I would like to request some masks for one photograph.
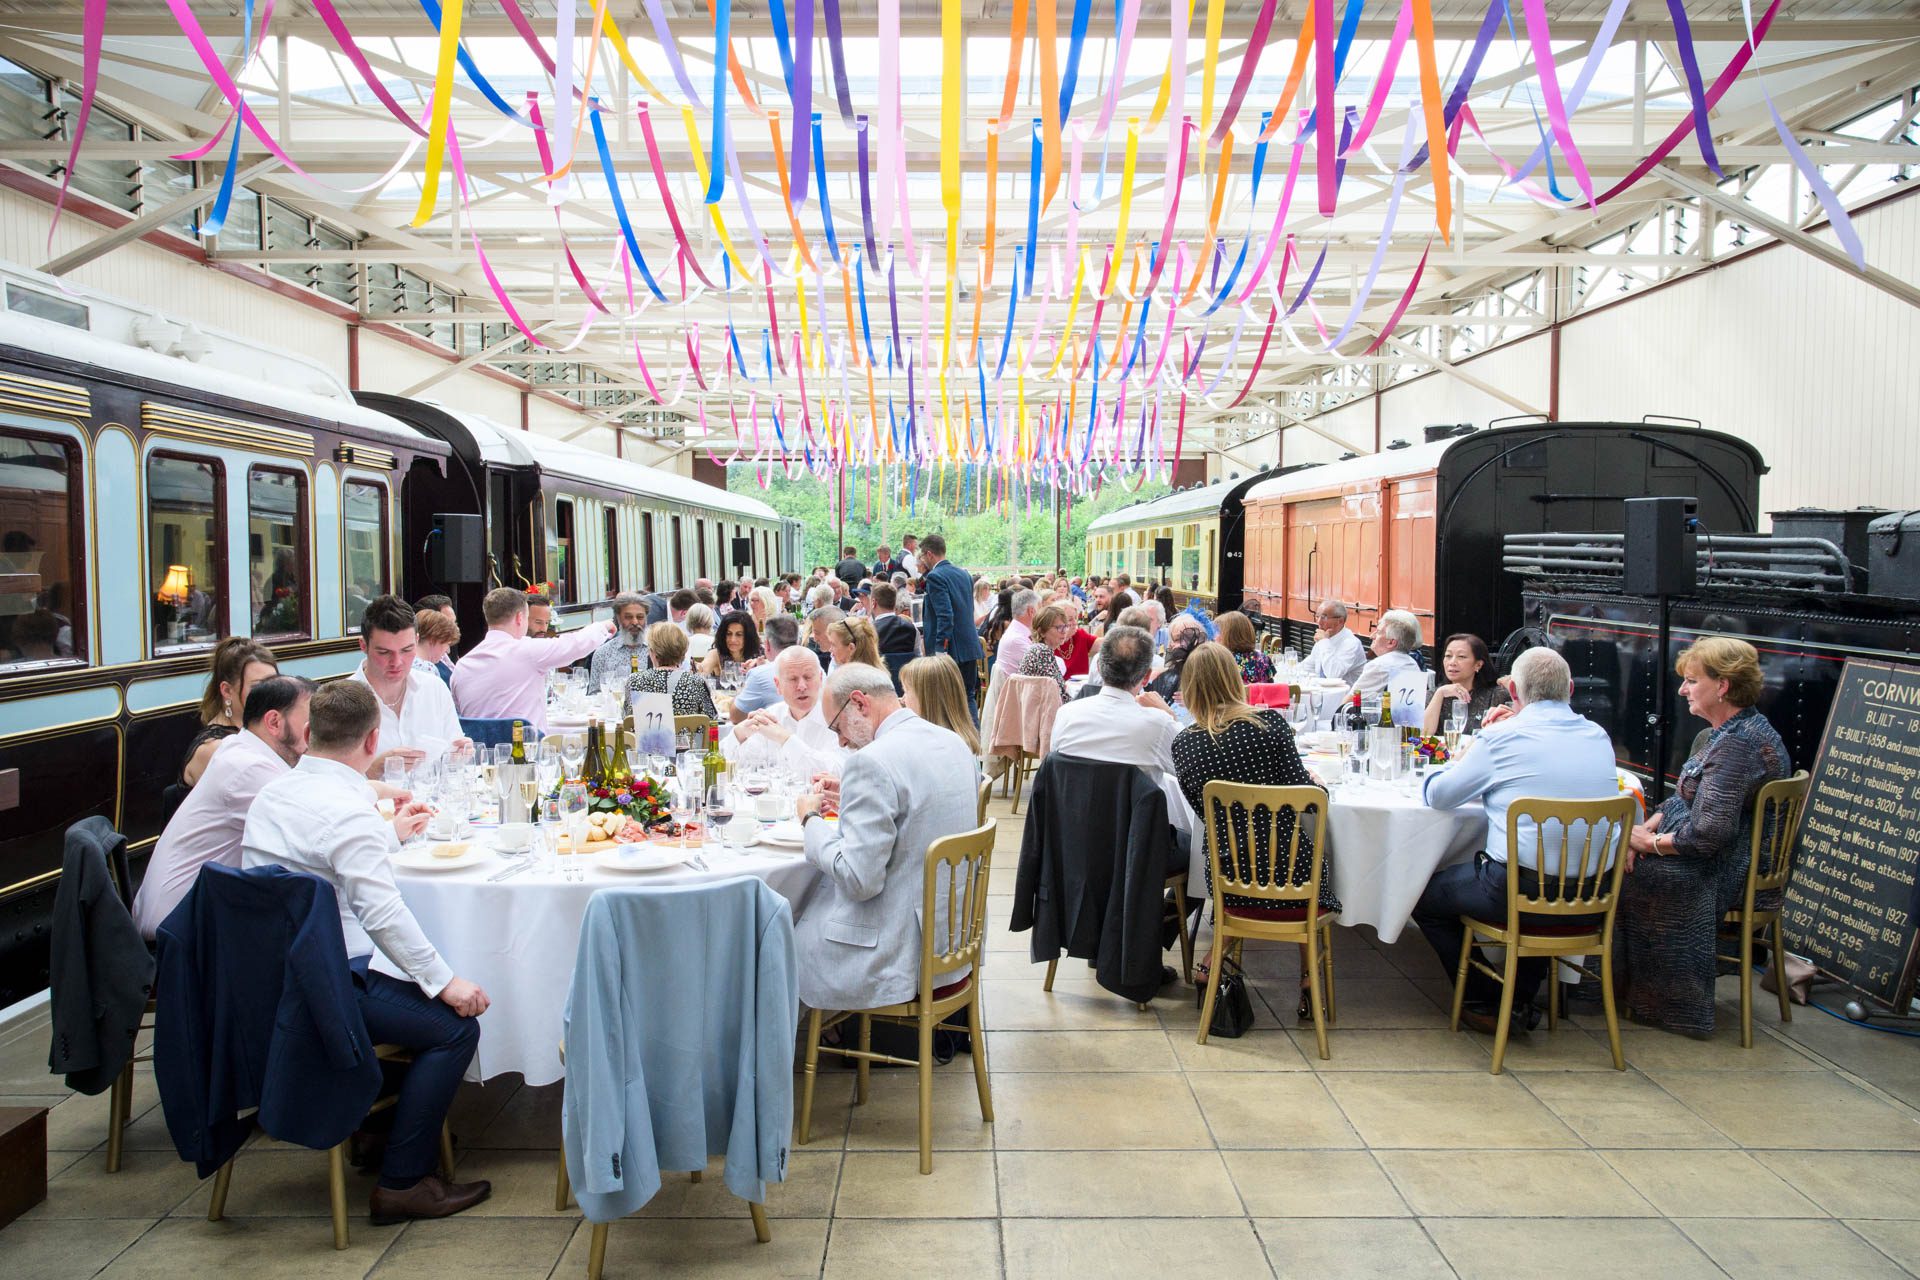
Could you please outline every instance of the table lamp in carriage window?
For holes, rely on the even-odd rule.
[[[178,564],[170,564],[167,568],[165,577],[155,596],[157,603],[167,607],[160,615],[167,629],[169,643],[178,643],[181,637],[182,624],[180,614],[187,604],[192,586],[190,567]]]

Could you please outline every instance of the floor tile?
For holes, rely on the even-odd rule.
[[[1475,1073],[1441,1074],[1352,1072],[1326,1074],[1325,1085],[1366,1144],[1378,1148],[1549,1148],[1581,1146],[1579,1138],[1511,1077]]]
[[[1607,1162],[1661,1213],[1671,1217],[1815,1217],[1821,1212],[1814,1203],[1750,1154],[1742,1151],[1615,1150],[1602,1153]]]
[[[1662,1219],[1512,1219],[1434,1218],[1422,1222],[1462,1280],[1512,1280],[1516,1277],[1538,1277],[1542,1280],[1676,1280],[1724,1275],[1676,1226]]]
[[[300,1149],[267,1149],[249,1148],[236,1157],[225,1210],[228,1218],[289,1217],[327,1218],[331,1211],[328,1181],[329,1160],[325,1152]],[[346,1199],[349,1213],[364,1218],[375,1179],[348,1166],[346,1182]],[[207,1179],[173,1209],[172,1216],[205,1216],[210,1203],[213,1179]]]
[[[1920,1277],[1920,1220],[1878,1220],[1852,1219],[1846,1222],[1850,1229],[1873,1244],[1890,1258],[1915,1275]]]
[[[90,1150],[108,1140],[109,1093],[91,1096],[70,1094],[49,1109],[46,1122],[49,1150]],[[146,1149],[172,1149],[165,1131],[163,1114],[159,1111],[157,1092],[150,1087],[144,1090],[136,1090],[131,1103],[132,1117],[127,1134],[127,1146],[138,1145]],[[136,1129],[147,1141],[136,1143],[134,1139]],[[150,1139],[156,1135],[160,1141],[157,1148]],[[142,1124],[151,1112],[152,1122]]]
[[[1343,980],[1336,976],[1335,1011],[1330,1031],[1374,1029],[1445,1029],[1447,1015],[1413,983],[1401,977]],[[1255,988],[1279,1023],[1289,1028],[1302,1027],[1302,1021],[1296,1017],[1299,995],[1297,979],[1285,981],[1256,982]],[[1311,1035],[1311,1023],[1305,1023],[1304,1028]]]
[[[1169,1149],[1206,1149],[1214,1145],[1186,1079],[1179,1074],[1109,1073],[1010,1074],[994,1076],[997,1147],[1002,1150]]]
[[[1211,1151],[1107,1151],[1067,1152],[1002,1150],[997,1156],[1001,1211],[1005,1217],[1073,1218],[1244,1217],[1241,1201],[1219,1153]]]
[[[985,1151],[936,1152],[931,1174],[920,1173],[918,1152],[850,1151],[845,1157],[834,1207],[835,1218],[972,1218],[997,1216],[997,1194],[993,1153]]]
[[[10,1280],[81,1280],[99,1271],[153,1226],[149,1221],[135,1219],[97,1220],[23,1220],[9,1225],[0,1236],[0,1259]]]
[[[335,1251],[329,1226],[323,1221],[263,1218],[246,1219],[230,1218],[218,1223],[187,1217],[164,1220],[145,1233],[100,1274],[100,1280],[203,1280],[214,1274],[257,1280],[360,1280],[403,1232],[400,1226],[374,1227],[363,1216],[350,1222],[349,1249]]]
[[[1920,1071],[1914,1070],[1914,1047],[1908,1037],[1897,1036],[1829,1016],[1815,1009],[1797,1008],[1794,1022],[1783,1026],[1768,1022],[1768,1030],[1795,1046],[1851,1072],[1911,1106],[1920,1107]],[[1760,1040],[1758,1023],[1756,1027],[1756,1049]],[[1756,1062],[1753,1067],[1773,1065]]]
[[[738,1219],[651,1220],[631,1217],[609,1225],[605,1270],[608,1277],[644,1277],[648,1280],[676,1280],[681,1277],[753,1277],[757,1280],[818,1280],[825,1254],[829,1222],[818,1219],[788,1219],[771,1223],[771,1240],[763,1245],[756,1240],[751,1221],[744,1215]],[[552,1275],[561,1279],[585,1275],[592,1229],[583,1222],[576,1230]]]
[[[1071,1031],[996,1031],[990,1033],[990,1060],[993,1071],[1173,1071],[1179,1066],[1165,1032],[1157,1029],[1136,1031],[1077,1032]]]
[[[851,1108],[846,1143],[848,1150],[918,1150],[918,1085],[915,1072],[910,1069],[872,1070],[868,1102]],[[990,1149],[994,1144],[994,1125],[982,1119],[974,1075],[964,1056],[936,1071],[933,1083],[932,1138],[935,1149]],[[1020,1079],[1017,1075],[992,1077],[995,1115],[1003,1116],[1003,1080]]]
[[[1296,1028],[1290,1033],[1310,1066],[1319,1071],[1487,1071],[1490,1064],[1489,1050],[1476,1037],[1443,1029],[1343,1029],[1336,1024],[1329,1032],[1330,1060],[1319,1060],[1315,1034],[1310,1026]]]
[[[1741,1048],[1738,1023],[1722,1019],[1712,1040],[1701,1040],[1622,1022],[1623,1050],[1631,1066],[1644,1070],[1769,1070],[1820,1071],[1827,1067],[1789,1042],[1777,1039],[1756,1025],[1752,1048]]]
[[[1267,1077],[1236,1073],[1215,1073],[1190,1077],[1190,1083],[1215,1140],[1222,1149],[1352,1148],[1362,1145],[1352,1126],[1328,1095],[1320,1077],[1312,1072],[1282,1073]]]
[[[1830,1073],[1703,1071],[1657,1071],[1648,1073],[1693,1110],[1743,1146],[1761,1148],[1920,1150],[1920,1122],[1907,1110],[1896,1107]]]
[[[1261,1243],[1245,1219],[1152,1219],[1147,1221],[1008,1219],[1002,1226],[1008,1280],[1137,1280],[1143,1273],[1161,1271],[1240,1278],[1271,1275]]]
[[[1920,1159],[1904,1154],[1852,1151],[1755,1151],[1755,1158],[1830,1214],[1845,1218],[1920,1219]]]
[[[1276,1276],[1326,1277],[1330,1280],[1451,1280],[1453,1273],[1421,1224],[1410,1218],[1378,1219],[1261,1219],[1254,1223]]]
[[[842,1219],[833,1222],[827,1248],[824,1276],[827,1280],[867,1280],[899,1274],[906,1259],[931,1260],[926,1270],[973,1280],[991,1280],[1001,1274],[1000,1226],[993,1221],[885,1220]]]
[[[1190,1025],[1184,1028],[1169,1026],[1168,1039],[1181,1067],[1190,1072],[1305,1071],[1310,1065],[1289,1032],[1277,1028],[1252,1030],[1237,1039],[1213,1036],[1203,1045],[1196,1043],[1196,1029]]]
[[[1527,1035],[1510,1037],[1502,1069],[1509,1072],[1546,1071],[1611,1071],[1615,1069],[1604,1030],[1592,1031],[1576,1027],[1563,1019],[1558,1029],[1548,1033],[1544,1025]],[[1493,1043],[1492,1038],[1464,1032],[1485,1049],[1490,1058]],[[1635,1064],[1628,1045],[1626,1057],[1629,1068]]]
[[[192,1194],[200,1182],[194,1167],[171,1152],[126,1151],[119,1173],[106,1174],[104,1158],[80,1160],[49,1182],[47,1199],[27,1212],[26,1218],[78,1219],[95,1218],[159,1218]]]
[[[476,1148],[533,1149],[552,1149],[560,1142],[564,1086],[555,1084],[541,1087],[522,1087],[515,1091],[486,1124],[465,1141],[464,1145]]]
[[[1159,1026],[1151,1007],[1143,1012],[1133,1003],[1089,983],[1057,980],[1054,992],[1043,992],[1040,979],[1044,970],[1035,970],[1033,977],[1009,979],[988,978],[983,981],[983,1002],[987,1028],[992,1032],[1028,1030],[1146,1030]]]
[[[457,1276],[462,1280],[510,1280],[552,1270],[575,1232],[576,1221],[469,1220],[458,1218],[411,1223],[368,1276],[370,1280],[416,1280],[420,1277]]]
[[[1588,1151],[1556,1150],[1552,1151],[1382,1151],[1378,1159],[1414,1213],[1423,1217],[1654,1217],[1654,1208],[1596,1154]]]
[[[1726,1219],[1679,1219],[1677,1225],[1735,1280],[1786,1280],[1815,1275],[1844,1276],[1852,1280],[1904,1280],[1902,1269],[1844,1225],[1835,1221],[1770,1218]]]
[[[1597,1073],[1563,1072],[1529,1072],[1515,1076],[1591,1146],[1606,1148],[1723,1148],[1733,1145],[1729,1139],[1648,1078],[1636,1072],[1608,1071]]]
[[[793,1148],[789,1155],[786,1181],[767,1185],[765,1209],[770,1218],[824,1218],[831,1215],[843,1154],[837,1149],[816,1151],[809,1148]],[[728,1188],[724,1177],[724,1161],[717,1156],[709,1165],[701,1181],[695,1184],[686,1172],[666,1175],[657,1194],[634,1216],[650,1218],[748,1218],[749,1207]],[[552,1189],[550,1182],[546,1188],[549,1209]],[[502,1198],[497,1182],[494,1200]],[[579,1215],[577,1207],[568,1211]]]
[[[1363,1151],[1226,1151],[1226,1165],[1249,1214],[1257,1218],[1373,1218],[1406,1216],[1410,1211],[1371,1152]]]

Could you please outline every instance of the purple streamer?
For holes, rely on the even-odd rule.
[[[813,0],[795,0],[794,16],[795,66],[790,98],[793,111],[790,176],[793,204],[799,206],[807,202],[811,165],[811,138],[808,123],[812,118],[812,48],[814,24]]]

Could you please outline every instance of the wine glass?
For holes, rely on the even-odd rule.
[[[1450,758],[1458,747],[1460,737],[1464,734],[1467,718],[1467,709],[1457,700],[1450,706],[1444,729],[1446,746]]]
[[[705,798],[706,820],[711,823],[722,844],[726,844],[728,828],[735,815],[735,803],[730,789],[726,784],[718,782],[707,790]]]
[[[577,735],[565,735],[559,749],[565,769],[565,777],[570,780],[580,779],[582,775],[581,771],[586,755],[585,736]]]
[[[576,878],[576,872],[584,879],[584,863],[579,861],[586,843],[589,802],[586,786],[579,782],[567,782],[561,788],[558,799],[562,820],[565,826],[570,860],[564,867],[564,878],[571,881]]]

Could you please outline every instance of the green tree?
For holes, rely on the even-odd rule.
[[[982,512],[978,495],[968,480],[963,500],[955,477],[922,467],[914,484],[900,467],[887,468],[884,481],[877,470],[860,470],[844,481],[847,508],[843,523],[836,514],[831,484],[807,474],[790,481],[776,470],[763,492],[750,464],[729,468],[729,490],[764,500],[783,516],[799,520],[805,529],[804,561],[807,566],[837,563],[841,546],[849,542],[867,559],[883,539],[896,548],[902,535],[941,532],[947,540],[949,559],[971,569],[1017,565],[1028,570],[1054,569],[1056,519],[1051,490],[1034,485],[1030,505],[1024,489],[1015,491],[1004,505],[996,488],[990,508]],[[1059,524],[1061,568],[1072,574],[1084,573],[1086,531],[1093,520],[1111,511],[1167,494],[1168,485],[1152,480],[1133,492],[1122,484],[1105,484],[1096,496],[1079,495],[1070,500],[1071,518]]]

